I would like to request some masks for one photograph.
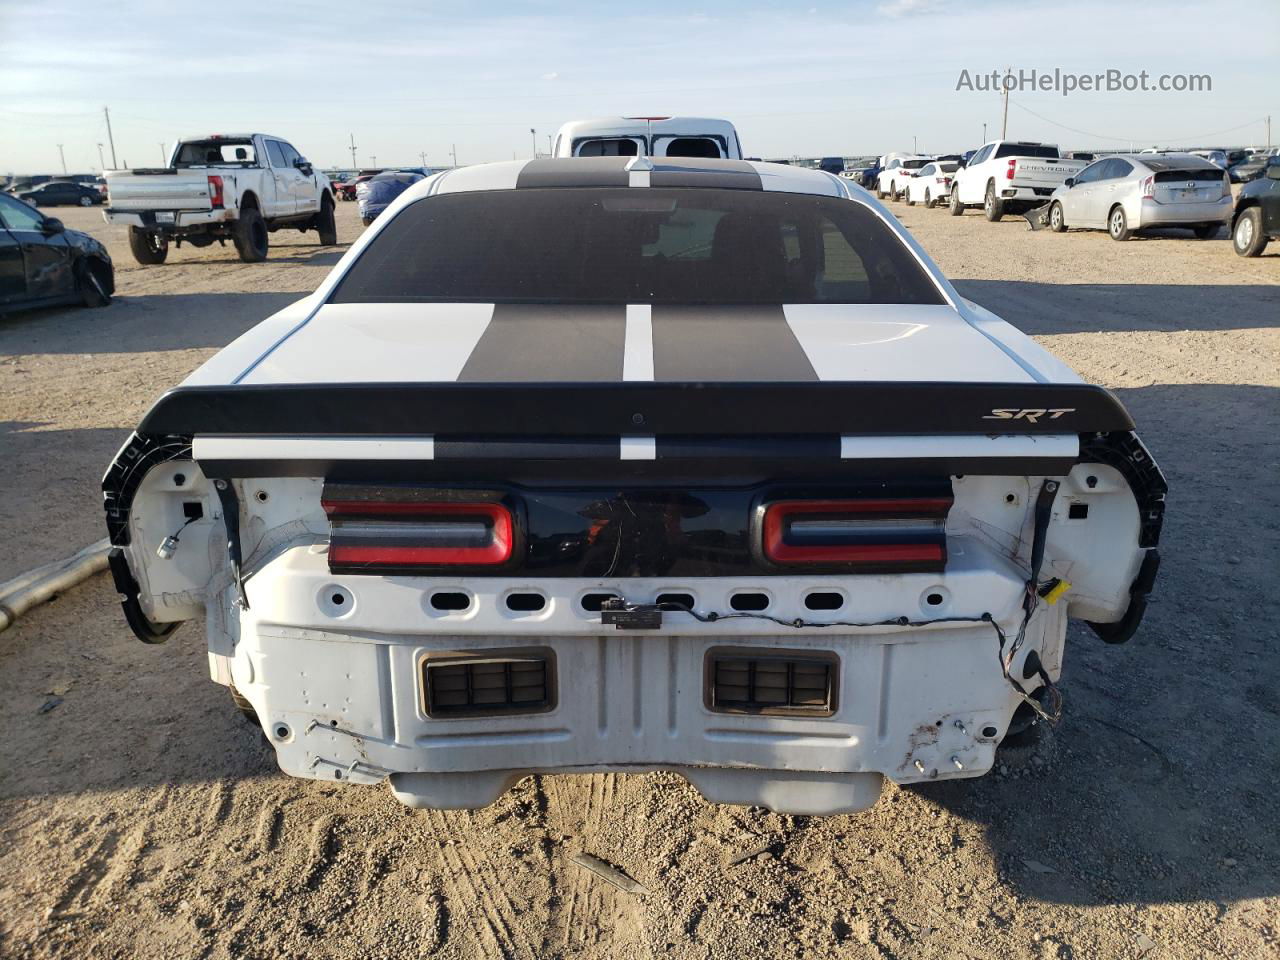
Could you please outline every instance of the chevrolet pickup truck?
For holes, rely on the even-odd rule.
[[[109,223],[128,226],[131,254],[141,264],[162,264],[167,258],[170,242],[203,247],[231,240],[242,262],[259,262],[268,256],[269,234],[282,229],[315,230],[321,245],[337,244],[333,192],[329,181],[283,139],[263,134],[218,135],[176,142],[166,168],[107,171],[109,201],[103,217]]]
[[[1120,403],[993,314],[961,297],[893,216],[864,190],[827,173],[759,162],[635,156],[537,160],[456,168],[410,186],[357,241],[315,292],[245,333],[157,401],[122,447],[103,480],[113,574],[128,625],[143,642],[164,642],[182,622],[204,619],[211,674],[261,726],[286,773],[333,782],[388,785],[405,804],[437,808],[485,806],[527,774],[675,770],[711,800],[814,815],[860,810],[875,802],[885,777],[901,783],[979,776],[991,768],[1000,741],[1030,717],[1056,718],[1068,618],[1085,619],[1105,642],[1124,642],[1138,628],[1156,572],[1166,483]]]
[[[1018,214],[1047,203],[1054,190],[1089,165],[1086,161],[1063,159],[1056,145],[1019,141],[997,140],[984,145],[955,175],[949,197],[949,211],[954,216],[961,216],[967,207],[980,205],[988,221],[999,221],[1005,213]]]

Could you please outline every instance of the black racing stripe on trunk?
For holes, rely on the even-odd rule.
[[[781,305],[741,307],[679,307],[655,306],[652,311],[654,374],[655,381],[705,382],[710,381],[752,382],[818,381],[817,374],[787,321]]]
[[[763,190],[762,179],[754,166],[745,161],[681,158],[677,159],[656,159],[650,178],[650,187],[696,187],[710,189],[730,189]]]
[[[528,161],[517,175],[516,188],[609,187],[629,187],[629,175],[625,165],[633,158],[623,157],[585,157],[581,158],[548,158]]]
[[[626,310],[624,305],[558,306],[497,304],[490,323],[458,375],[459,382],[556,382],[560,383],[621,382],[625,340]]]

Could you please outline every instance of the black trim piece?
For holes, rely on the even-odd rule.
[[[761,177],[753,165],[745,161],[707,158],[652,158],[651,187],[678,188],[702,188],[764,190]]]
[[[1140,527],[1139,546],[1145,548],[1157,547],[1162,527],[1168,483],[1158,465],[1136,433],[1130,430],[1114,432],[1081,438],[1081,463],[1097,462],[1117,469],[1127,481],[1136,499],[1140,514]]]
[[[918,477],[922,474],[992,476],[1065,475],[1076,462],[1073,458],[1052,459],[978,458],[964,459],[840,460],[823,450],[815,458],[800,453],[803,446],[827,447],[830,441],[820,438],[792,438],[787,444],[794,451],[768,454],[763,450],[740,458],[703,445],[703,454],[694,455],[691,442],[688,456],[664,454],[665,439],[657,439],[658,460],[619,460],[617,438],[610,440],[608,456],[590,457],[562,456],[562,449],[541,451],[555,456],[384,461],[318,460],[200,460],[201,471],[209,478],[321,477],[343,482],[444,481],[471,481],[478,477],[498,477],[518,483],[542,482],[640,486],[700,483],[755,484],[771,479],[780,481],[821,476],[834,480],[883,480]],[[573,451],[577,444],[570,442],[566,448]]]
[[[1130,588],[1130,601],[1123,617],[1116,623],[1107,623],[1087,622],[1096,635],[1109,644],[1120,644],[1129,640],[1136,632],[1144,616],[1150,593],[1153,588],[1160,564],[1160,558],[1157,550],[1151,549],[1146,553],[1138,574]]]
[[[599,459],[618,460],[620,456],[620,437],[545,438],[490,438],[442,437],[436,436],[434,443],[435,458],[443,460],[503,460],[507,461]]]
[[[733,307],[659,306],[652,308],[654,380],[659,381],[692,382],[739,382],[818,381],[819,377],[787,321],[782,306]]]
[[[629,187],[629,174],[625,167],[634,157],[618,157],[546,158],[531,160],[522,167],[517,177],[516,189],[532,188]]]
[[[126,440],[109,466],[101,482],[110,543],[116,546],[127,546],[130,541],[128,526],[129,511],[138,488],[148,471],[157,464],[174,460],[190,460],[190,436],[155,436],[136,431]]]
[[[699,382],[679,383],[411,383],[242,385],[178,387],[163,396],[141,422],[139,434],[420,436],[430,434],[481,436],[585,436],[640,434],[734,436],[751,435],[1050,434],[1131,431],[1134,423],[1118,400],[1106,388],[1085,384],[832,381],[760,383]],[[1060,417],[987,419],[993,409],[1067,408]]]
[[[223,513],[224,526],[227,537],[227,545],[230,568],[240,601],[245,610],[249,609],[242,571],[242,548],[240,534],[240,519],[239,502],[233,483],[223,480],[214,480],[214,488],[219,498]]]
[[[626,322],[626,305],[541,305],[499,304],[494,307],[492,318],[458,375],[459,382],[515,383],[532,382],[618,382],[622,380]]]
[[[113,547],[108,554],[108,563],[115,587],[121,599],[121,605],[128,625],[137,638],[146,644],[157,644],[165,642],[168,638],[181,624],[180,622],[157,624],[151,622],[144,613],[139,602],[140,586],[132,575],[123,551],[120,547]]]
[[[658,460],[700,460],[709,458],[722,460],[767,461],[782,459],[805,459],[817,461],[840,461],[841,441],[839,435],[823,436],[741,436],[724,437],[666,436],[656,438],[656,455]]]

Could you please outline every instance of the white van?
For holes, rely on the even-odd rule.
[[[558,158],[600,156],[696,157],[730,159],[742,159],[743,155],[737,132],[732,123],[721,119],[685,117],[618,117],[566,122],[559,130],[554,143],[553,156]]]

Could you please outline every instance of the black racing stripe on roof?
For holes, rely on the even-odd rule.
[[[828,435],[703,437],[699,436],[657,436],[655,446],[657,459],[705,460],[710,459],[772,460],[791,459],[839,460],[841,456],[841,438],[839,434]]]
[[[670,159],[655,159],[650,181],[651,187],[698,187],[710,189],[732,189],[763,190],[763,185],[760,175],[753,165],[745,161],[696,158],[674,158]]]
[[[488,326],[465,363],[457,379],[461,382],[594,382],[622,380],[626,319],[626,305],[545,305],[497,304]]]
[[[517,177],[516,188],[609,187],[625,187],[629,185],[629,174],[625,167],[632,157],[587,157],[583,158],[548,158],[531,160],[522,167]]]
[[[614,460],[620,459],[620,439],[618,435],[568,438],[560,437],[500,438],[436,435],[434,439],[434,458],[442,460],[490,460],[494,459],[525,460],[605,459]]]
[[[818,381],[819,377],[788,323],[782,305],[752,307],[676,306],[654,306],[652,313],[654,376],[655,381],[736,382]]]

